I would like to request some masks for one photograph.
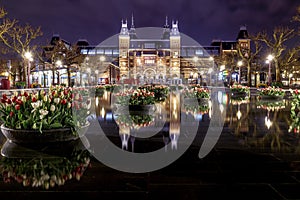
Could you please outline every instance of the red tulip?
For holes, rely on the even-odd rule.
[[[16,104],[21,105],[23,104],[22,100],[18,99],[16,100]]]
[[[11,104],[11,99],[7,99],[6,102],[6,103]]]
[[[16,107],[15,108],[16,110],[20,110],[20,105],[18,104],[14,106]]]
[[[66,89],[65,89],[63,94],[66,95],[68,94],[68,90]]]
[[[61,104],[65,105],[67,103],[66,99],[62,99],[61,102]]]
[[[16,102],[17,98],[17,96],[15,96],[12,98],[12,102]]]

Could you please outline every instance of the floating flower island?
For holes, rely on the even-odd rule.
[[[75,88],[59,86],[54,86],[46,90],[40,90],[28,92],[23,90],[8,97],[5,93],[0,100],[0,118],[2,123],[1,130],[4,135],[9,141],[17,143],[43,143],[74,140],[77,139],[84,134],[88,127],[89,123],[87,118],[90,113],[91,99],[87,96],[88,90],[84,88]]]
[[[186,104],[192,103],[196,101],[200,104],[208,104],[210,96],[210,92],[208,88],[201,87],[200,85],[196,85],[196,86],[191,87],[183,90],[183,96],[185,105]]]
[[[283,99],[285,95],[285,91],[281,88],[275,87],[266,87],[268,88],[263,88],[259,89],[258,94],[260,99],[263,100],[281,100]]]
[[[148,114],[153,113],[156,109],[155,103],[156,103],[155,93],[148,90],[150,89],[146,88],[139,88],[137,89],[132,89],[121,92],[115,94],[116,100],[115,104],[116,110],[117,113],[126,114],[124,113],[138,114],[143,113]]]
[[[242,84],[232,84],[234,85],[230,86],[230,94],[232,98],[248,98],[250,95],[250,87],[241,85]]]

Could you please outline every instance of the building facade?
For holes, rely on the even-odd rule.
[[[83,84],[121,83],[139,83],[143,84],[152,83],[168,84],[189,83],[196,83],[213,85],[226,79],[227,73],[225,69],[221,69],[221,64],[214,60],[215,57],[222,57],[222,59],[232,53],[236,56],[238,48],[241,47],[247,53],[250,48],[250,41],[248,35],[247,29],[244,27],[240,29],[237,39],[232,41],[213,41],[210,46],[202,46],[196,41],[184,34],[180,32],[178,21],[172,21],[170,26],[167,16],[163,27],[136,28],[134,24],[134,18],[132,17],[130,27],[126,19],[121,21],[120,32],[97,45],[90,45],[87,40],[83,39],[78,40],[76,45],[79,50],[80,55],[85,58],[82,63],[77,63],[78,66],[72,65],[77,70],[71,70],[73,73],[72,82]],[[66,80],[65,76],[60,83]],[[226,65],[226,69],[231,67]],[[67,69],[66,66],[61,68]]]
[[[145,83],[176,84],[184,82],[206,83],[210,82],[211,74],[215,69],[214,63],[211,59],[211,55],[207,52],[205,48],[200,45],[194,40],[185,35],[179,31],[179,25],[178,21],[172,21],[171,26],[169,26],[167,17],[163,28],[135,28],[133,16],[131,22],[130,28],[126,20],[121,22],[121,28],[119,33],[109,39],[111,41],[105,41],[94,47],[89,46],[81,47],[81,53],[91,57],[97,57],[96,61],[105,56],[102,68],[97,70],[105,72],[99,75],[99,80],[109,79],[109,82],[122,82]]]

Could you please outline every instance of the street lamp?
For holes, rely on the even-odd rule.
[[[288,84],[290,88],[291,83],[291,79],[293,75],[292,73],[290,74],[289,75],[289,83]]]
[[[56,63],[56,64],[59,68],[62,64],[62,61],[61,60],[57,60]]]
[[[242,61],[238,61],[237,66],[238,64],[239,70],[239,75],[238,82],[240,85],[241,81],[241,67],[243,64],[243,62]]]
[[[33,61],[32,55],[31,52],[27,51],[28,52],[25,52],[24,56],[27,61],[27,71],[25,68],[25,77],[27,80],[26,79],[27,87],[28,89],[30,86],[30,75],[31,61]],[[26,75],[27,72],[27,77]]]
[[[210,85],[212,85],[211,76],[212,78],[211,74],[214,69],[214,58],[211,56],[210,55],[209,60],[212,61],[212,65],[210,69],[212,69],[208,71],[210,71]]]
[[[103,67],[104,64],[103,63],[105,62],[106,58],[104,55],[101,55],[99,59],[100,61],[100,73],[101,73],[106,70],[108,69],[104,69],[104,65]],[[97,79],[97,84],[98,82],[98,77]]]
[[[62,65],[62,61],[61,60],[57,60],[55,63],[57,67],[56,68],[57,80],[57,84],[60,84],[60,73],[59,69],[60,69]],[[54,76],[53,79],[55,78]]]
[[[270,86],[271,80],[271,62],[273,59],[274,58],[273,55],[272,56],[271,54],[267,56],[267,58],[266,62],[269,66],[268,73],[268,83]]]

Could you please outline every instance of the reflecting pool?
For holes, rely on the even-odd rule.
[[[262,101],[254,90],[248,98],[233,98],[228,90],[221,88],[212,88],[210,98],[203,102],[196,99],[183,98],[181,91],[170,91],[167,97],[149,107],[141,109],[121,106],[116,103],[116,94],[108,90],[93,98],[94,113],[90,117],[91,126],[84,136],[80,140],[41,147],[19,145],[8,142],[1,133],[0,137],[1,157],[0,169],[1,173],[0,192],[3,197],[21,197],[20,191],[28,196],[43,197],[48,194],[52,199],[55,193],[66,197],[72,195],[92,198],[109,197],[124,197],[129,193],[141,198],[150,197],[172,196],[182,198],[191,195],[193,200],[202,197],[245,197],[244,190],[252,198],[258,197],[279,199],[299,196],[292,196],[299,186],[300,156],[299,133],[299,127],[292,127],[293,121],[291,117],[291,96],[287,93],[283,99],[278,101]],[[151,158],[151,162],[147,163],[141,155]],[[51,193],[34,193],[39,191],[48,191]],[[112,156],[115,153],[122,156]],[[163,193],[170,190],[174,192]]]
[[[290,116],[291,112],[290,98],[287,94],[284,99],[274,101],[270,100],[266,101],[262,100],[254,93],[248,98],[232,98],[228,91],[217,90],[211,92],[212,96],[207,103],[200,103],[193,100],[183,98],[179,93],[171,92],[166,100],[155,104],[155,111],[151,113],[136,113],[132,114],[129,109],[122,110],[114,106],[114,98],[113,93],[107,92],[102,96],[95,99],[96,113],[97,118],[101,127],[106,130],[105,134],[113,138],[115,137],[114,143],[124,150],[135,152],[145,152],[154,151],[160,148],[175,150],[179,148],[189,134],[184,123],[188,122],[192,123],[197,132],[193,144],[200,146],[205,136],[210,137],[207,133],[209,129],[215,128],[222,125],[222,129],[232,134],[237,140],[237,144],[239,148],[252,149],[253,151],[298,152],[298,138],[299,130],[295,127],[290,127],[292,121]],[[150,141],[154,142],[149,146],[144,144]],[[214,135],[214,139],[218,139],[218,136]]]

